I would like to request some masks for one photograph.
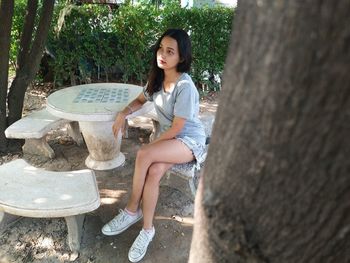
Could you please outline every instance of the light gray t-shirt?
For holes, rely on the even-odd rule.
[[[199,94],[189,74],[183,73],[176,82],[174,89],[166,93],[163,88],[159,91],[150,96],[144,87],[144,94],[147,100],[153,101],[158,117],[162,133],[170,128],[173,120],[175,116],[186,119],[185,125],[177,137],[183,137],[188,136],[204,146],[206,137],[203,125],[202,124],[198,117],[199,111]]]

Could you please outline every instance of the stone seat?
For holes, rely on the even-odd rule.
[[[49,171],[32,166],[22,159],[18,159],[0,166],[0,234],[9,224],[16,216],[42,218],[49,218],[64,217],[68,228],[68,243],[71,250],[77,252],[80,248],[80,242],[85,214],[98,208],[100,204],[99,192],[96,182],[94,171],[86,169],[82,170],[62,172]]]
[[[23,152],[32,154],[43,155],[49,158],[54,158],[55,154],[52,148],[47,144],[46,137],[47,133],[65,124],[67,125],[67,130],[69,135],[76,141],[78,145],[83,145],[83,139],[80,133],[78,123],[56,117],[49,113],[46,108],[41,110],[34,112],[22,118],[11,125],[5,130],[5,136],[8,138],[25,139],[25,143],[23,146]]]
[[[201,171],[205,163],[200,164],[200,169],[196,169],[195,162],[187,162],[189,163],[176,164],[169,169],[164,176],[161,181],[161,185],[172,187],[181,191],[187,196],[191,199],[194,200],[196,193],[198,185],[199,180],[201,175]],[[206,153],[207,152],[209,144],[210,137],[207,137]]]
[[[189,162],[191,163],[176,164],[169,170],[165,174],[161,181],[161,185],[171,187],[179,190],[183,192],[187,196],[191,199],[194,200],[195,195],[197,190],[198,182],[200,175],[200,171],[195,168],[194,162]]]
[[[124,138],[128,138],[128,120],[132,119],[136,117],[143,117],[148,118],[152,120],[153,127],[152,132],[150,136],[150,141],[154,140],[155,138],[159,136],[160,130],[159,122],[158,121],[157,114],[155,110],[153,102],[147,101],[146,101],[139,110],[138,110],[127,116],[126,121],[125,119],[124,134]]]

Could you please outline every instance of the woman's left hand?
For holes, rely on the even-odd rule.
[[[117,138],[118,134],[121,129],[123,135],[124,132],[125,120],[126,115],[124,113],[120,112],[118,114],[112,127],[113,133],[116,138]]]

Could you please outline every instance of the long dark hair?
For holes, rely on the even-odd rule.
[[[157,64],[157,52],[160,46],[162,40],[166,35],[176,40],[178,45],[180,60],[179,64],[177,66],[177,71],[182,73],[185,72],[189,72],[191,66],[192,58],[192,54],[191,43],[190,39],[188,35],[184,30],[180,29],[168,29],[158,40],[154,46],[152,63],[151,65],[151,69],[149,74],[147,87],[146,89],[150,96],[161,89],[164,78],[164,70],[159,68]]]

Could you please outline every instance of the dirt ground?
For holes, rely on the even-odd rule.
[[[79,255],[70,252],[67,242],[67,229],[63,218],[48,219],[26,218],[21,219],[5,231],[0,237],[0,263],[15,262],[99,262],[103,263],[114,262],[128,262],[127,253],[143,224],[139,222],[120,235],[108,237],[101,234],[101,227],[115,215],[118,210],[125,207],[130,191],[134,164],[136,153],[143,143],[147,143],[151,130],[151,124],[149,120],[140,118],[133,121],[129,129],[129,139],[123,139],[121,150],[126,155],[126,161],[124,165],[116,169],[105,171],[95,171],[101,198],[101,206],[93,212],[88,214],[85,219],[81,247]],[[147,253],[142,262],[169,262],[173,263],[180,262],[187,262],[190,248],[193,225],[193,201],[179,189],[161,185],[159,199],[155,215],[155,223],[156,234],[148,249]],[[13,159],[23,158],[34,166],[55,171],[65,171],[82,169],[86,168],[84,161],[88,154],[86,146],[77,146],[73,140],[66,135],[65,128],[51,132],[48,137],[49,143],[56,153],[56,157],[51,160],[38,156],[19,153],[0,156],[0,165]],[[28,89],[26,95],[24,113],[45,107],[45,100],[50,89],[44,87]],[[201,101],[201,111],[210,112],[215,114],[217,105],[217,95],[212,95]]]

